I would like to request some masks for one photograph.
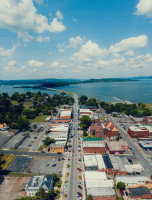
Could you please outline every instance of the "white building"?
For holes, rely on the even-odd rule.
[[[138,184],[145,184],[146,181],[149,181],[149,178],[148,177],[140,176],[116,176],[115,180],[117,184],[119,182],[124,182],[126,186],[136,186]]]
[[[43,187],[45,191],[45,192],[49,192],[48,191],[53,189],[53,179],[52,175],[47,175],[43,176],[32,176],[32,177],[25,191],[27,192],[25,193],[29,196],[35,196],[36,193],[40,187]]]

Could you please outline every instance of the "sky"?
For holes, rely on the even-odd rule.
[[[123,77],[148,76],[152,76],[152,0],[0,0],[0,80],[31,79],[60,78],[58,79],[73,78],[87,79],[92,78],[112,78]]]

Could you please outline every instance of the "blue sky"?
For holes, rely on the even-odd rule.
[[[74,0],[0,0],[0,69],[1,67],[0,79],[16,79],[51,78],[94,78],[117,77],[146,76],[152,75],[152,0]]]

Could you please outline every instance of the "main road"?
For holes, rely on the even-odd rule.
[[[120,133],[120,134],[124,140],[128,143],[129,146],[132,150],[134,154],[140,162],[142,165],[144,169],[145,170],[146,170],[149,175],[152,176],[152,165],[148,157],[140,151],[140,150],[134,143],[131,139],[131,138],[127,136],[125,132],[113,118],[109,115],[107,115],[108,119],[114,123],[118,129]]]
[[[71,166],[70,175],[69,188],[70,186],[69,191],[69,198],[67,199],[72,200],[76,200],[77,194],[77,176],[78,178],[77,169],[77,163],[78,151],[77,146],[78,148],[77,143],[78,143],[77,138],[78,122],[78,96],[76,95],[74,95],[74,99],[75,101],[73,111],[73,145],[72,149]]]

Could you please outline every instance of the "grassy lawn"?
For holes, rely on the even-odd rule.
[[[17,176],[22,177],[31,177],[39,174],[31,174],[19,173],[15,172],[11,172],[7,175],[10,176],[15,176],[19,177]]]
[[[7,155],[3,154],[1,157],[2,166],[1,164],[2,170],[6,170],[15,158],[17,156],[13,155]]]
[[[36,122],[44,122],[45,120],[49,115],[40,115],[39,117],[38,115],[35,119],[31,119],[28,121],[32,123],[33,121],[33,123]]]
[[[80,176],[77,177],[81,180],[82,180],[82,177]]]
[[[18,102],[14,100],[13,101],[12,99],[11,104],[14,105],[18,104]]]
[[[151,110],[152,112],[152,104],[145,104],[147,108]]]
[[[30,102],[24,102],[23,106],[27,109],[28,107],[29,109],[29,107],[32,103],[32,101],[28,101]]]

